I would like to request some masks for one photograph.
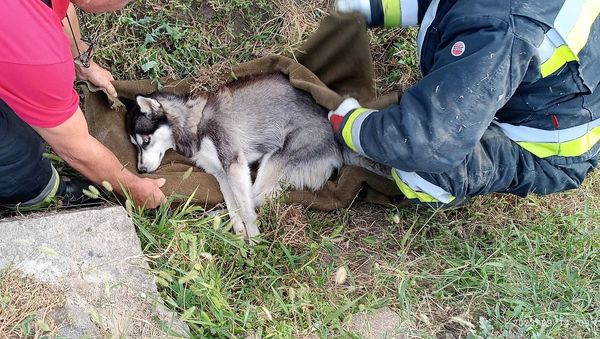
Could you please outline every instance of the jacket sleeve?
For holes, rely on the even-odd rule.
[[[417,25],[418,21],[419,3],[414,0],[363,0],[369,3],[370,12],[367,16],[367,21],[371,27],[404,27]],[[338,0],[339,4],[342,0]]]
[[[405,92],[399,104],[378,111],[358,109],[346,115],[340,128],[339,137],[350,148],[376,161],[407,172],[421,171],[436,173],[447,171],[459,165],[475,147],[497,112],[510,98],[523,78],[535,51],[533,46],[514,36],[507,22],[492,18],[468,17],[453,21],[441,36],[438,50],[430,56],[434,58],[432,69],[414,86]]]

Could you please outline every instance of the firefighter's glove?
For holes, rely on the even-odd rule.
[[[337,135],[339,131],[341,125],[346,115],[352,112],[356,109],[361,107],[359,103],[355,98],[349,97],[342,102],[336,110],[328,112],[328,118],[332,125],[335,134]]]
[[[336,10],[340,12],[347,13],[357,12],[361,14],[365,17],[367,23],[370,27],[372,25],[371,8],[371,0],[337,0],[335,6]],[[382,1],[378,0],[376,1]]]
[[[345,13],[350,13],[354,12],[363,15],[369,27],[395,27],[416,25],[416,21],[418,8],[412,1],[390,0],[336,0],[336,10]],[[403,23],[403,18],[407,21]]]

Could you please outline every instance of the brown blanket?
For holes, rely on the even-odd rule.
[[[230,75],[235,78],[277,72],[287,74],[293,86],[309,92],[319,104],[329,109],[335,109],[345,96],[353,96],[366,107],[381,108],[398,101],[399,93],[393,93],[379,98],[375,97],[373,69],[364,19],[358,15],[333,14],[323,20],[319,28],[294,55],[298,61],[283,56],[271,55],[234,66]],[[345,167],[318,192],[296,191],[287,193],[287,201],[323,210],[330,210],[348,206],[355,201],[364,201],[388,205],[401,194],[393,182],[358,167]],[[129,170],[136,171],[136,150],[130,142],[125,129],[123,110],[110,109],[117,104],[109,101],[104,93],[84,86],[84,109],[91,134],[110,149]],[[155,178],[162,177],[168,179],[164,189],[166,194],[190,195],[195,191],[196,202],[215,205],[223,201],[218,184],[213,177],[196,168],[188,178],[184,173],[193,165],[189,160],[169,150],[158,171],[147,176]],[[136,81],[118,81],[114,84],[120,96],[131,98],[137,94],[148,94],[158,89],[150,80]],[[192,84],[190,79],[166,82],[161,90],[179,93],[189,93]]]

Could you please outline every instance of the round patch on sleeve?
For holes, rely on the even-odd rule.
[[[464,52],[466,47],[464,42],[462,41],[458,41],[452,46],[451,50],[451,54],[456,57],[461,56]]]

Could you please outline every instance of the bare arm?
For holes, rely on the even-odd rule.
[[[97,86],[106,90],[110,96],[116,97],[117,95],[116,91],[111,82],[115,80],[110,72],[99,65],[92,60],[90,60],[90,64],[88,68],[84,67],[76,62],[75,67],[77,79],[86,80]],[[79,52],[83,53],[89,49],[88,44],[81,40],[81,35],[79,21],[76,11],[72,3],[68,6],[67,17],[63,19],[63,30],[69,41],[70,45],[70,51],[74,58],[79,56]]]
[[[120,184],[124,186],[131,194],[138,206],[145,206],[151,208],[157,207],[166,198],[160,189],[165,183],[165,179],[152,179],[139,177],[125,169],[113,153],[89,134],[86,121],[82,111],[78,108],[77,112],[70,118],[59,126],[52,128],[33,127],[67,163],[90,180],[98,184],[105,180],[109,182],[118,193],[123,195]]]

